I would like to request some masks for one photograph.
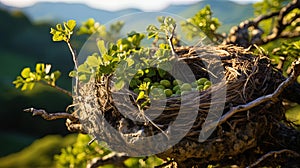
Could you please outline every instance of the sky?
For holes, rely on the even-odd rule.
[[[5,4],[6,5],[18,7],[24,7],[32,5],[37,2],[57,2],[78,3],[82,3],[94,8],[103,9],[112,11],[117,10],[129,8],[137,8],[146,11],[157,11],[163,9],[169,5],[172,4],[189,4],[194,3],[201,0],[0,0],[0,2]],[[240,3],[246,3],[262,1],[263,0],[230,0]]]

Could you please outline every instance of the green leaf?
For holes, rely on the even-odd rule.
[[[158,69],[159,76],[163,78],[166,74],[166,71],[162,70],[163,69]]]
[[[149,33],[148,34],[148,39],[158,36],[158,32],[151,32]]]
[[[60,32],[56,31],[58,32],[54,32],[56,33],[52,36],[52,40],[55,41],[63,41],[64,39],[64,35]]]
[[[118,90],[122,89],[125,85],[125,83],[123,79],[120,80],[119,80],[114,84],[114,88],[117,90]]]
[[[165,17],[166,16],[160,16],[158,17],[157,18],[158,22],[163,23],[164,23]]]
[[[24,78],[29,78],[30,77],[30,73],[31,71],[29,67],[25,68],[24,68],[21,73],[21,76]]]
[[[50,28],[50,33],[54,35],[56,32],[56,30],[52,28]]]
[[[69,72],[69,77],[76,77],[77,76],[77,72],[74,70]]]
[[[37,63],[39,64],[36,64],[36,71],[38,74],[42,74],[45,70],[45,64],[41,63]]]
[[[35,77],[37,81],[40,81],[42,79],[42,75],[38,73],[36,73]]]
[[[78,79],[80,80],[78,81],[86,81],[90,78],[86,75],[88,74],[83,74],[81,75],[80,75]]]
[[[137,101],[141,99],[145,98],[145,92],[144,91],[140,91],[138,96],[136,100]]]
[[[149,88],[150,82],[144,82],[139,86],[139,90],[145,91],[149,90]]]
[[[99,66],[101,62],[100,59],[96,58],[98,57],[94,55],[90,56],[88,56],[86,62],[89,66],[94,67],[95,67]]]
[[[105,54],[101,57],[103,57],[104,62],[110,62],[113,58],[113,57],[107,54]]]
[[[24,81],[25,82],[21,76],[17,76],[16,80],[12,82],[15,86],[15,88],[18,88],[23,85]]]
[[[106,49],[104,40],[98,40],[97,42],[97,46],[102,56],[103,55],[107,53],[107,49]]]
[[[127,58],[126,61],[128,65],[128,67],[132,66],[134,64],[134,60],[130,58]]]
[[[79,65],[77,70],[79,71],[77,72],[87,73],[91,73],[91,72],[87,64],[85,63],[80,65]]]
[[[30,90],[32,90],[35,85],[35,82],[29,82],[31,83],[27,83],[27,88]]]
[[[60,76],[61,74],[61,72],[57,70],[58,71],[56,71],[52,73],[51,74],[50,76],[52,80],[56,81]]]
[[[29,83],[24,83],[24,84],[21,89],[21,91],[23,91],[27,90],[28,84]]]
[[[57,30],[59,31],[63,31],[62,26],[61,24],[57,24],[56,27]]]
[[[76,21],[74,20],[68,20],[67,24],[67,28],[68,27],[70,31],[72,31],[76,25]]]

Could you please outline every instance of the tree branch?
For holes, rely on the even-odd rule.
[[[24,109],[24,112],[27,112],[32,113],[33,116],[40,116],[46,120],[50,120],[63,119],[63,118],[71,120],[73,122],[80,120],[72,115],[72,114],[64,112],[52,113],[48,113],[44,110],[43,109],[27,108],[29,109]]]
[[[267,153],[260,158],[254,163],[247,167],[247,168],[251,168],[256,166],[258,165],[264,160],[271,156],[277,157],[276,156],[281,154],[284,153],[289,153],[295,156],[296,157],[300,157],[299,153],[296,152],[291,150],[285,149],[278,151],[272,151]]]
[[[43,119],[48,120],[65,119],[66,119],[66,123],[67,129],[71,132],[75,132],[85,134],[87,134],[87,131],[83,129],[83,127],[81,123],[80,122],[79,118],[76,117],[72,114],[64,112],[50,113],[49,113],[42,109],[29,108],[22,111],[27,112],[33,113],[31,114],[34,116],[41,116]]]
[[[294,62],[293,66],[293,70],[291,74],[286,80],[281,83],[273,93],[268,95],[262,96],[246,104],[233,107],[226,113],[219,119],[221,120],[215,121],[213,122],[206,127],[206,130],[211,130],[209,129],[215,128],[216,125],[220,125],[224,123],[231,117],[236,114],[240,112],[243,112],[252,109],[252,108],[262,104],[263,103],[270,101],[274,103],[278,102],[278,98],[286,88],[292,84],[293,84],[296,79],[300,74],[300,58],[298,61]]]
[[[258,45],[262,45],[270,42],[280,38],[289,38],[298,37],[300,36],[300,32],[295,29],[288,32],[284,32],[289,25],[299,17],[296,15],[288,21],[285,21],[285,16],[286,16],[293,10],[297,8],[300,9],[300,0],[294,0],[288,4],[279,11],[273,12],[265,15],[261,15],[251,21],[247,20],[243,22],[238,26],[233,27],[230,31],[229,35],[228,36],[224,41],[223,43],[228,44],[234,44],[245,47],[246,48],[250,46],[255,44]],[[272,18],[276,18],[276,23],[273,25],[275,25],[270,33],[264,37],[262,36],[264,32],[259,26],[260,23],[265,20],[269,19]],[[249,34],[252,34],[252,37],[249,36]],[[289,32],[292,35],[288,35]]]

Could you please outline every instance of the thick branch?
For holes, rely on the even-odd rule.
[[[48,120],[64,119],[68,119],[66,121],[66,125],[69,131],[72,132],[76,132],[80,133],[87,134],[87,131],[83,129],[82,125],[79,120],[80,119],[76,117],[72,114],[64,112],[53,113],[49,113],[42,109],[28,108],[29,109],[24,109],[24,112],[28,112],[32,113],[33,116],[41,116],[43,119]]]
[[[299,17],[296,15],[288,21],[285,20],[286,16],[293,10],[297,8],[300,8],[300,0],[293,0],[292,2],[288,4],[279,11],[274,12],[264,15],[259,16],[256,18],[250,21],[247,20],[243,22],[238,26],[233,27],[230,31],[230,33],[224,42],[226,44],[234,44],[245,47],[249,47],[249,46],[254,44],[258,45],[262,45],[270,42],[280,38],[289,38],[298,37],[300,36],[300,32],[295,29],[288,32],[288,33],[283,31],[294,21]],[[264,32],[262,30],[259,26],[260,23],[265,20],[269,19],[271,18],[276,18],[275,26],[273,27],[271,32],[267,35],[264,37],[262,36]],[[253,34],[250,38],[249,34]]]
[[[286,6],[281,9],[279,13],[276,26],[273,29],[271,34],[266,37],[267,38],[262,39],[262,44],[265,44],[276,39],[280,37],[280,36],[284,29],[285,30],[287,26],[289,26],[288,24],[284,24],[284,17],[290,12],[294,9],[300,7],[300,1],[298,0],[294,0],[294,1],[290,3]]]
[[[53,120],[65,118],[65,119],[69,119],[74,122],[79,120],[77,119],[79,118],[74,117],[72,114],[64,112],[52,113],[48,113],[44,110],[43,109],[27,108],[29,109],[24,109],[24,112],[28,112],[32,113],[33,116],[38,116],[36,115],[40,116],[46,120]]]

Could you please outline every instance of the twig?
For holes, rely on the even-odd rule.
[[[124,161],[129,158],[129,157],[124,154],[125,153],[119,153],[113,152],[101,158],[96,158],[92,159],[90,163],[87,164],[86,168],[97,168],[97,167],[109,164],[113,164],[114,166],[121,167],[125,167]]]
[[[52,85],[44,81],[40,81],[40,83],[51,87],[54,88],[60,92],[65,94],[71,97],[72,97],[72,93],[71,92],[60,87],[56,85]]]
[[[78,69],[78,65],[76,55],[74,50],[70,42],[68,40],[67,44],[72,56],[73,61],[75,68],[76,71]],[[75,77],[75,88],[73,88],[76,95],[78,94],[78,90],[79,82],[78,77]]]
[[[277,157],[276,156],[281,154],[284,153],[289,153],[295,156],[296,157],[300,157],[300,154],[294,151],[286,149],[282,149],[284,150],[276,151],[271,151],[267,153],[261,157],[254,163],[248,166],[247,168],[251,168],[256,166],[261,162],[271,156]]]
[[[175,33],[176,25],[177,24],[175,24],[169,37],[168,38],[168,42],[172,52],[172,56],[176,56],[174,57],[178,58],[178,56],[176,52],[175,53],[175,49],[172,41]]]
[[[76,56],[76,55],[72,47],[70,42],[67,42],[68,47],[72,55],[72,57],[74,64],[76,71],[78,67]]]
[[[72,114],[64,112],[52,113],[48,113],[44,110],[43,109],[27,108],[29,109],[24,109],[24,112],[28,112],[32,113],[33,116],[38,116],[36,115],[40,116],[46,120],[52,120],[61,119],[63,118],[71,120],[73,122],[79,121],[78,120],[78,118],[74,117]]]

